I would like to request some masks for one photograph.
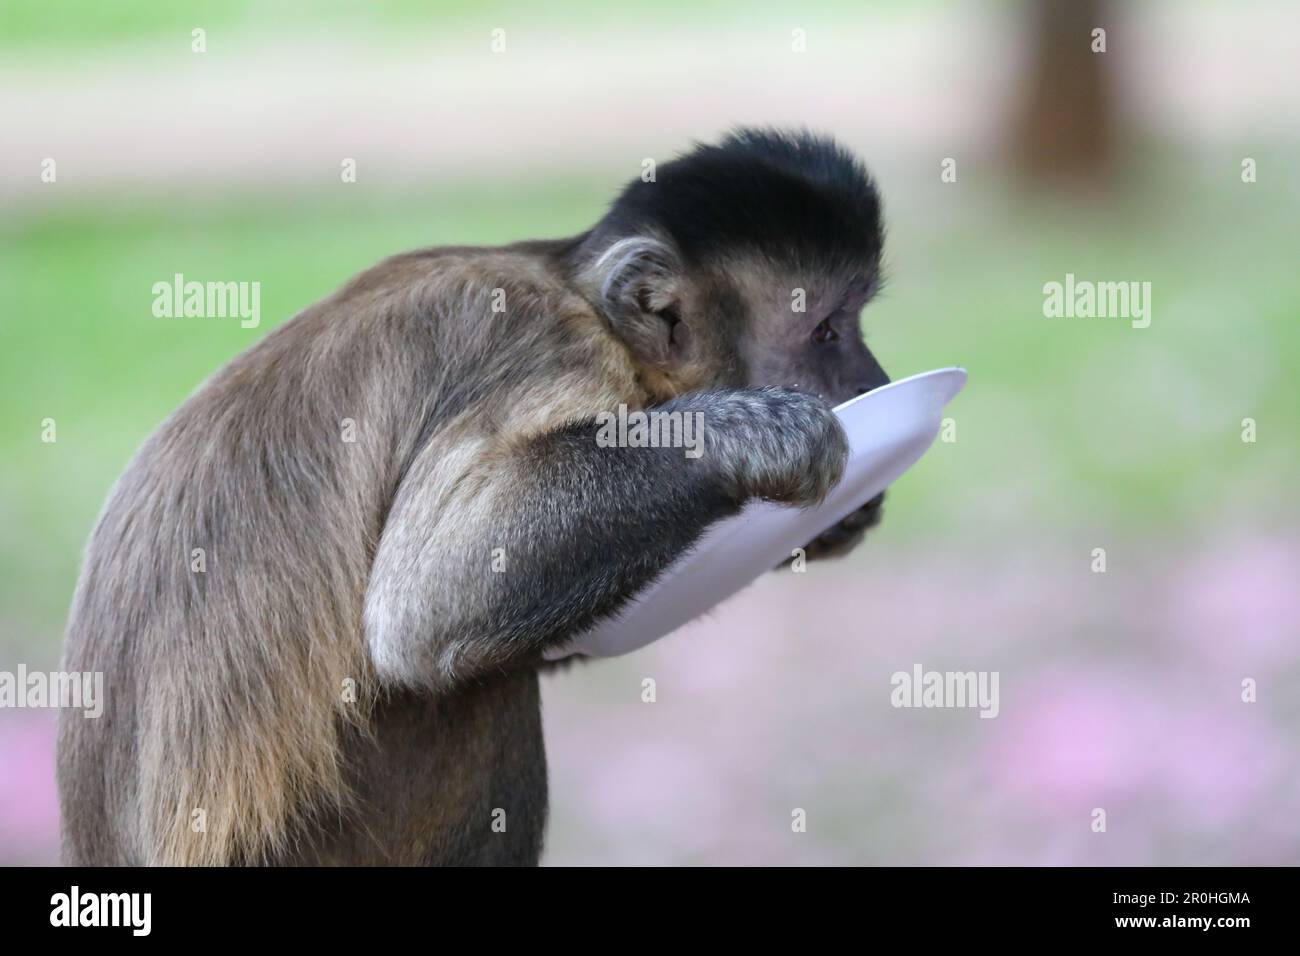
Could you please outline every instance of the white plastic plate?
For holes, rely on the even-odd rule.
[[[851,454],[843,477],[820,506],[804,509],[754,501],[739,514],[710,527],[695,546],[618,614],[546,655],[552,660],[577,653],[608,658],[632,652],[670,633],[737,593],[765,572],[774,569],[804,545],[866,503],[914,464],[932,444],[941,426],[942,409],[963,387],[968,377],[964,369],[953,367],[918,374],[862,395],[835,408],[849,438]]]

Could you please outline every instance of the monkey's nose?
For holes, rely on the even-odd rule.
[[[869,392],[886,385],[890,384],[890,377],[881,369],[877,368],[876,372],[869,372],[867,377],[857,383],[854,387],[854,393],[855,397]]]

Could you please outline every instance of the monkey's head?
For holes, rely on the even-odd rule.
[[[889,379],[862,339],[859,313],[879,288],[882,235],[879,195],[860,162],[832,140],[807,133],[741,129],[714,145],[701,145],[628,185],[576,250],[576,272],[642,370],[648,389],[661,397],[702,387],[771,385],[798,388],[836,404],[887,383]]]

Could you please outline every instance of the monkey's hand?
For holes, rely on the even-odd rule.
[[[711,456],[724,485],[739,502],[754,498],[802,506],[818,504],[842,476],[848,457],[848,440],[831,407],[815,396],[782,388],[764,388],[712,394],[712,399],[704,412],[705,454]]]
[[[388,683],[443,688],[515,665],[537,666],[545,650],[615,612],[687,551],[711,523],[734,514],[753,498],[805,506],[820,502],[841,476],[849,454],[846,435],[830,407],[815,397],[787,389],[715,389],[682,395],[650,411],[678,415],[684,447],[608,443],[597,418],[575,421],[544,434],[501,438],[460,463],[442,445],[430,442],[408,469],[389,512],[368,583],[364,622],[371,656],[381,680]],[[687,421],[700,442],[687,438]]]

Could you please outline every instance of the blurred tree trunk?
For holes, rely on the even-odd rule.
[[[1115,119],[1111,85],[1114,61],[1109,50],[1113,21],[1105,0],[1027,0],[1026,11],[1030,24],[1027,34],[1030,46],[1023,95],[1012,140],[1015,166],[1031,181],[1097,181],[1105,179],[1111,164]],[[1093,30],[1106,29],[1107,52],[1094,52]]]

